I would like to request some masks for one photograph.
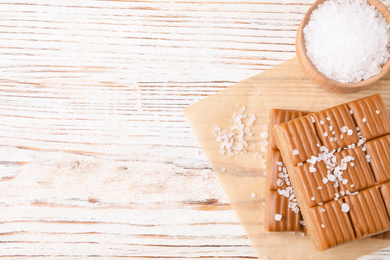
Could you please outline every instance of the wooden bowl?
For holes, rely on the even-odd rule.
[[[303,29],[309,21],[312,11],[316,9],[319,5],[327,0],[319,0],[313,4],[308,11],[300,24],[297,32],[296,41],[296,52],[299,63],[307,76],[313,81],[320,86],[330,91],[346,93],[355,92],[368,87],[372,85],[388,72],[390,68],[390,58],[386,63],[382,65],[382,69],[380,73],[371,77],[369,79],[354,83],[342,83],[328,78],[323,74],[319,72],[306,54],[306,50],[304,38]],[[366,0],[370,5],[374,5],[383,15],[390,24],[390,13],[388,9],[378,0]]]

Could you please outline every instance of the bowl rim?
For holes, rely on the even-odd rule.
[[[306,53],[306,49],[303,31],[304,27],[306,26],[310,19],[311,14],[319,5],[323,3],[328,0],[317,0],[309,9],[302,20],[298,28],[296,37],[295,46],[297,56],[299,64],[301,65],[304,71],[309,78],[321,86],[330,90],[336,91],[347,92],[353,92],[369,86],[373,84],[377,81],[383,76],[390,70],[390,57],[388,60],[382,67],[381,71],[377,74],[373,76],[368,79],[357,82],[351,83],[343,83],[329,78],[320,72],[316,68]],[[370,5],[374,5],[382,14],[390,25],[390,11],[378,0],[366,0]]]

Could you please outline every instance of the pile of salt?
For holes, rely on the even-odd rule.
[[[327,77],[334,80],[345,83],[358,82],[369,78],[379,73],[383,64],[387,62],[390,56],[389,50],[390,44],[390,26],[380,11],[373,6],[369,5],[366,0],[327,0],[312,12],[308,23],[303,30],[304,34],[307,54],[310,59],[317,69]]]

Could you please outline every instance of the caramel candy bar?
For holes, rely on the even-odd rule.
[[[304,116],[276,126],[273,128],[281,154],[286,165],[293,188],[309,234],[317,250],[321,251],[347,242],[381,233],[390,230],[390,125],[389,116],[380,95],[374,95]]]
[[[271,109],[270,112],[270,118],[269,129],[271,129],[267,163],[266,196],[266,203],[265,228],[268,231],[305,231],[304,222],[296,201],[288,175],[286,167],[285,167],[272,130],[273,126],[298,118],[307,114],[306,112],[289,110]]]

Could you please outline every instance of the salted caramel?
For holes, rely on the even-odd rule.
[[[317,250],[321,251],[347,242],[381,233],[390,230],[390,163],[390,123],[389,116],[380,95],[374,95],[314,113],[277,125],[273,128],[283,161],[288,171],[292,187],[306,224],[307,230]],[[387,234],[377,235],[382,238],[386,238]]]

